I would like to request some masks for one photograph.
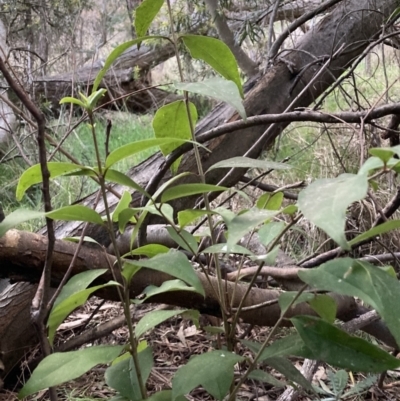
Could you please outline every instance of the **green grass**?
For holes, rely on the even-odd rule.
[[[28,166],[21,157],[11,157],[17,154],[16,150],[3,159],[7,160],[0,163],[0,174],[3,184],[0,194],[0,202],[6,214],[18,208],[41,210],[42,206],[42,193],[39,184],[29,189],[20,203],[15,199],[15,191],[19,177]],[[109,144],[109,152],[121,146],[131,142],[149,138],[154,136],[151,124],[151,116],[147,115],[141,116],[136,116],[125,113],[116,112],[110,114],[112,126]],[[64,206],[75,202],[96,190],[97,184],[88,177],[78,177],[63,177],[52,180],[51,188],[53,209]],[[91,130],[87,123],[83,123],[72,131],[63,144],[63,148],[75,157],[81,164],[93,167],[97,166]],[[138,164],[157,150],[153,149],[128,158],[116,164],[114,168],[125,173],[130,168]],[[102,161],[104,162],[105,156],[106,121],[103,117],[96,120],[96,136]],[[25,153],[35,156],[30,158],[34,163],[38,162],[35,142],[31,139],[25,142]],[[54,139],[59,142],[67,130],[61,124],[57,125],[53,124],[52,128]],[[22,225],[20,229],[34,230],[42,226],[43,222],[37,221]],[[68,161],[66,157],[57,152],[54,161]],[[49,147],[49,153],[53,152],[53,148]]]

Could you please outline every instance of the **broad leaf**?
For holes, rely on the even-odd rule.
[[[172,381],[173,401],[189,392],[200,385],[216,399],[221,400],[225,397],[233,380],[234,374],[234,365],[244,360],[244,358],[227,351],[217,350],[199,355],[193,356],[186,365],[182,366],[176,373]]]
[[[229,188],[215,185],[208,184],[196,183],[194,184],[183,184],[172,187],[165,190],[162,195],[161,200],[163,202],[168,202],[175,199],[196,195],[202,194],[210,192],[216,192],[228,190]]]
[[[185,230],[181,230],[177,233],[171,226],[167,226],[167,230],[171,238],[182,248],[191,253],[196,254],[197,254],[198,250],[198,244],[195,237],[190,233]]]
[[[127,186],[129,188],[131,188],[136,190],[143,195],[144,195],[149,198],[149,194],[138,184],[125,174],[113,169],[107,169],[105,176],[106,181],[115,183]]]
[[[155,147],[159,147],[174,144],[175,147],[187,142],[194,143],[191,141],[174,138],[152,138],[130,143],[122,146],[115,150],[110,153],[106,160],[105,167],[108,168],[114,164],[122,160],[135,154],[140,153],[148,149]]]
[[[254,159],[247,157],[239,156],[220,161],[211,166],[207,171],[208,172],[215,169],[220,168],[256,168],[266,170],[287,170],[292,168],[291,166],[285,163],[272,162],[270,161]]]
[[[122,275],[124,278],[128,286],[129,286],[133,277],[133,276],[142,268],[134,264],[134,261],[126,260],[125,260],[123,264],[122,271]]]
[[[119,214],[124,210],[128,208],[132,200],[132,196],[131,195],[128,191],[124,191],[119,202],[118,203],[112,214],[112,219],[113,223],[118,221]]]
[[[175,316],[183,313],[187,311],[187,309],[182,310],[155,310],[147,313],[137,324],[135,328],[135,334],[137,338],[141,337],[144,333],[160,324],[165,321]]]
[[[103,225],[103,221],[101,216],[94,210],[86,206],[80,205],[70,205],[54,210],[50,212],[46,213],[46,216],[54,220],[75,221],[80,221],[87,222],[95,224]]]
[[[36,184],[42,182],[42,175],[40,163],[30,167],[24,171],[19,180],[16,191],[16,196],[17,200],[21,200],[27,189]],[[50,173],[50,178],[52,179],[56,177],[65,175],[73,171],[77,170],[88,169],[86,167],[72,163],[64,162],[48,162],[47,166]]]
[[[170,249],[170,248],[160,244],[148,244],[141,247],[132,250],[129,254],[130,255],[142,255],[151,258],[159,254],[168,253]]]
[[[188,117],[186,105],[185,101],[179,100],[166,105],[157,110],[152,123],[155,135],[157,139],[166,138],[175,138],[179,140],[188,140],[192,138],[190,122]],[[160,149],[164,156],[168,155],[183,142],[172,142],[160,145]],[[191,117],[191,122],[194,130],[198,117],[196,108],[194,104],[190,102],[189,105],[189,109]]]
[[[263,245],[267,247],[278,235],[282,233],[283,230],[286,226],[285,222],[281,221],[280,222],[272,221],[264,225],[259,229],[258,233],[260,241]]]
[[[229,248],[233,246],[246,234],[257,227],[261,224],[268,220],[272,219],[278,212],[274,211],[263,210],[256,208],[252,208],[246,212],[236,216],[229,222],[227,223],[228,229],[228,239],[227,243]]]
[[[170,252],[158,255],[148,260],[141,260],[135,261],[136,265],[163,272],[173,276],[183,281],[193,287],[199,294],[205,295],[204,290],[200,281],[192,266],[185,255],[181,252],[172,249]]]
[[[0,237],[4,236],[5,233],[12,228],[20,224],[33,219],[44,217],[45,213],[43,212],[34,211],[30,210],[19,209],[7,215],[4,219],[0,224]]]
[[[146,34],[149,27],[161,8],[165,0],[145,0],[135,9],[135,25],[136,35],[139,37],[143,36]]]
[[[18,394],[19,399],[20,399],[44,389],[58,385],[74,379],[85,373],[98,364],[108,364],[118,356],[122,350],[124,346],[115,345],[113,346],[95,346],[74,351],[62,353],[55,353],[48,356],[40,362],[27,382]]]
[[[389,148],[370,148],[368,151],[371,155],[377,157],[382,160],[385,164],[392,158],[395,153],[394,151]]]
[[[339,177],[331,179],[319,179],[300,192],[298,200],[299,209],[308,220],[323,230],[344,249],[350,249],[344,234],[347,208],[354,202],[361,200],[366,196],[368,188],[368,180],[366,175],[341,174]]]
[[[138,401],[144,399],[141,395],[140,386],[132,356],[124,359],[120,362],[114,364],[106,370],[105,377],[106,384],[118,391],[120,395],[127,398],[131,401]],[[138,353],[138,359],[143,382],[145,384],[149,376],[154,363],[153,360],[152,351],[150,347],[146,347],[144,350]]]
[[[256,206],[260,209],[274,210],[278,210],[281,208],[283,200],[283,192],[278,192],[274,194],[267,193],[263,194],[257,201]]]
[[[134,299],[132,302],[136,304],[141,304],[145,302],[150,298],[157,295],[162,294],[169,292],[180,292],[185,291],[199,293],[194,287],[188,286],[184,281],[177,279],[173,280],[168,280],[162,283],[163,284],[159,287],[152,285],[147,286],[138,299]]]
[[[199,218],[204,216],[208,213],[206,210],[188,209],[187,210],[179,211],[178,214],[178,222],[180,227],[182,228],[191,223]],[[212,210],[209,214],[213,214]]]
[[[224,79],[217,77],[197,82],[187,83],[175,83],[175,87],[180,90],[191,92],[210,97],[226,103],[235,108],[244,121],[246,118],[246,112],[243,105],[241,95],[237,86],[233,81]]]
[[[82,272],[75,275],[71,277],[68,281],[63,287],[60,293],[54,303],[53,309],[59,304],[63,301],[70,297],[70,296],[87,288],[94,280],[107,271],[107,269],[96,269]]]
[[[400,314],[398,306],[397,297],[400,292],[400,284],[397,279],[393,277],[385,271],[366,262],[362,262],[347,258],[342,258],[328,262],[313,270],[299,272],[299,276],[304,282],[317,288],[320,290],[331,291],[341,294],[359,298],[377,310],[386,323],[395,338],[397,343],[400,344]]]
[[[109,286],[113,286],[118,285],[118,283],[109,281],[111,282],[93,287],[77,292],[60,302],[57,306],[53,307],[51,312],[47,323],[48,327],[48,331],[49,341],[52,345],[54,339],[55,333],[58,327],[71,312],[85,303],[91,294],[100,289]]]
[[[225,78],[234,82],[237,86],[242,97],[244,96],[237,64],[235,57],[227,45],[220,40],[210,37],[195,35],[183,35],[181,37],[185,45],[189,50],[193,58],[200,59],[204,61]]]
[[[314,359],[321,360],[335,366],[348,369],[353,371],[372,372],[378,373],[386,370],[397,369],[400,365],[400,361],[388,353],[362,339],[350,335],[339,329],[333,325],[315,317],[307,316],[300,316],[291,319],[296,329],[309,349],[314,353]]]

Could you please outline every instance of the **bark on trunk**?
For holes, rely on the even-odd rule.
[[[148,88],[151,84],[150,69],[170,58],[174,53],[173,45],[168,44],[151,49],[144,45],[138,50],[135,45],[120,56],[105,76],[100,86],[107,89],[107,94],[100,100],[102,105],[116,99],[115,102],[110,103],[109,107],[118,108],[124,106],[130,111],[136,113],[144,113],[180,98],[176,95],[157,88]],[[59,102],[62,97],[70,96],[78,91],[90,91],[96,76],[103,66],[104,62],[99,60],[92,65],[84,66],[75,72],[40,78],[34,80],[34,98],[42,104],[44,100],[50,103],[52,112],[57,112],[60,107]]]

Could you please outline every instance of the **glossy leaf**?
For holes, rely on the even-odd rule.
[[[185,102],[183,100],[179,100],[166,105],[157,110],[152,123],[155,135],[157,139],[168,138],[175,138],[181,141],[184,140],[190,140],[192,136],[191,131],[190,122],[188,118],[187,110]],[[166,156],[183,143],[181,142],[171,142],[160,145],[160,149],[164,156]],[[189,103],[189,107],[193,128],[195,127],[198,117],[196,108],[193,103]]]
[[[247,157],[239,156],[220,161],[211,166],[207,171],[208,172],[215,169],[220,168],[256,168],[264,170],[287,170],[292,168],[291,166],[285,163],[281,163],[264,160],[254,159]]]
[[[128,208],[132,200],[132,196],[131,195],[128,191],[124,191],[119,201],[112,214],[112,219],[113,223],[118,221],[119,214],[124,210]]]
[[[17,200],[21,200],[27,189],[36,184],[42,182],[42,175],[40,163],[36,165],[29,167],[20,177],[16,191],[16,196]],[[73,163],[63,162],[48,162],[47,166],[50,173],[50,178],[52,179],[56,177],[65,175],[75,170],[79,170],[87,168]]]
[[[71,277],[68,281],[63,287],[60,293],[54,303],[53,309],[59,304],[74,294],[81,291],[85,289],[97,278],[103,274],[108,270],[106,269],[96,269],[94,270],[90,270],[79,273]]]
[[[368,188],[368,180],[366,175],[341,174],[339,177],[331,179],[319,179],[300,192],[298,200],[298,205],[300,210],[308,220],[323,230],[344,249],[350,249],[345,236],[346,211],[351,204],[362,199],[366,196]]]
[[[74,351],[61,353],[53,353],[41,361],[27,382],[18,394],[19,399],[35,393],[41,390],[67,382],[81,376],[95,366],[99,364],[108,364],[119,355],[124,346],[116,345],[111,346],[95,346]]]
[[[164,282],[159,287],[152,285],[147,286],[138,299],[134,299],[132,302],[136,304],[141,304],[146,301],[150,298],[157,295],[162,294],[169,292],[179,292],[183,291],[199,293],[194,287],[187,285],[184,281],[177,279],[173,280],[168,280]]]
[[[107,385],[118,391],[120,395],[127,398],[131,401],[138,401],[144,399],[141,395],[140,387],[134,363],[132,357],[129,357],[122,360],[121,362],[114,364],[107,369],[105,373],[105,380]],[[143,382],[146,383],[154,363],[151,348],[147,347],[142,351],[138,353],[138,359]]]
[[[372,372],[378,373],[384,371],[398,368],[400,365],[400,361],[388,353],[360,338],[354,337],[321,319],[309,316],[300,316],[291,319],[296,329],[309,349],[314,353],[314,359],[320,360],[338,367],[348,369],[353,371]]]
[[[4,219],[0,224],[0,237],[4,236],[5,233],[9,230],[20,224],[25,222],[31,220],[44,217],[45,213],[37,211],[30,210],[18,209],[13,212],[7,215]]]
[[[150,25],[158,13],[162,6],[165,0],[145,0],[135,9],[135,28],[137,36],[140,37],[145,35]]]
[[[122,146],[116,149],[109,154],[106,160],[105,167],[108,168],[114,164],[122,160],[135,154],[140,153],[146,150],[151,148],[169,145],[174,144],[178,146],[186,142],[193,142],[191,141],[174,138],[152,138],[130,143]]]
[[[243,91],[238,68],[236,60],[233,54],[227,45],[220,40],[211,37],[187,34],[180,36],[188,50],[189,49],[190,53],[193,58],[200,59],[204,61],[225,78],[234,82],[238,87],[241,97],[243,97]]]
[[[80,205],[70,205],[54,210],[50,212],[46,213],[46,216],[54,220],[75,221],[80,221],[87,222],[95,224],[103,225],[103,221],[101,216],[94,210],[86,206]]]
[[[229,188],[215,185],[208,184],[196,183],[194,184],[183,184],[172,187],[165,190],[162,195],[161,200],[163,202],[168,202],[172,200],[186,197],[196,195],[198,195],[210,192],[218,192],[227,190]]]
[[[165,254],[158,255],[148,260],[142,260],[134,261],[137,265],[166,273],[175,277],[183,281],[193,287],[196,291],[202,295],[205,295],[204,290],[199,279],[192,266],[185,255],[178,251],[172,250]]]
[[[107,169],[105,176],[106,181],[116,183],[122,185],[124,185],[130,188],[134,189],[143,195],[144,195],[149,198],[149,194],[138,184],[125,174],[113,169]]]
[[[222,400],[228,392],[234,377],[234,365],[244,360],[244,358],[228,351],[216,350],[192,357],[187,364],[178,369],[172,381],[172,390],[173,394],[172,399],[176,401],[177,397],[185,395],[195,388],[201,386],[217,400]]]
[[[211,97],[219,101],[223,101],[233,107],[239,114],[243,120],[246,120],[246,112],[242,102],[242,98],[237,85],[233,81],[224,79],[219,77],[212,78],[197,82],[185,83],[187,82],[179,83],[175,83],[174,85],[177,89],[199,94],[205,96]]]
[[[65,299],[59,303],[54,307],[51,312],[47,323],[48,327],[48,331],[49,341],[52,345],[54,339],[55,333],[58,327],[72,311],[81,306],[85,303],[91,294],[100,289],[105,287],[110,286],[118,285],[118,283],[109,281],[111,282],[93,287],[76,292]]]
[[[178,234],[171,226],[167,226],[167,230],[171,238],[183,249],[184,249],[189,252],[195,254],[197,254],[198,250],[198,244],[195,237],[190,233],[185,230],[180,230]]]

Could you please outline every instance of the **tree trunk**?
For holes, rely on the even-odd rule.
[[[267,71],[252,83],[252,88],[246,93],[245,106],[248,116],[272,113],[282,113],[293,103],[291,107],[308,106],[333,83],[380,32],[387,19],[398,6],[398,0],[377,1],[363,0],[344,1],[303,37],[296,50],[286,50]],[[204,171],[220,160],[245,154],[252,157],[258,157],[263,149],[271,144],[288,124],[277,124],[269,127],[265,126],[242,129],[210,141],[207,145],[213,154],[202,152],[202,160]],[[8,275],[7,269],[23,268],[23,279],[36,279],[42,266],[45,239],[38,236],[30,242],[21,243],[22,249],[15,248],[16,254],[10,258],[0,254],[2,276]],[[219,105],[198,125],[197,134],[221,125],[225,122],[238,120],[240,116],[228,106]],[[130,175],[138,183],[145,186],[162,166],[164,159],[160,154],[156,154],[130,171]],[[207,313],[218,313],[218,304],[209,296],[206,303],[198,297],[186,294],[182,297],[172,293],[163,302],[196,307]],[[80,235],[82,224],[75,222],[57,223],[57,238]],[[266,312],[254,311],[245,318],[254,323],[267,324],[262,318],[271,319],[279,315],[278,306],[273,306]],[[192,151],[183,156],[180,170],[195,173],[183,181],[195,181],[197,171]],[[139,272],[145,277],[134,279],[135,285],[153,284],[158,285],[166,278],[160,273]],[[254,288],[247,302],[264,301],[273,293]],[[301,93],[307,84],[312,80],[326,60],[340,50],[335,58],[331,60],[328,70],[324,71],[305,92]],[[87,234],[107,245],[106,236],[102,230],[92,226]],[[207,174],[207,183],[218,183],[226,172],[218,169]],[[194,199],[188,198],[174,203],[175,210],[193,207]],[[224,184],[235,185],[243,174],[243,171],[235,171]],[[57,268],[55,263],[53,280],[57,282],[65,271]],[[113,208],[119,199],[109,192],[108,201]],[[140,198],[138,193],[133,193],[133,204],[138,206]],[[64,263],[69,263],[68,254],[61,253],[54,256],[64,258]],[[82,203],[92,205],[95,195],[86,198]],[[95,263],[100,254],[86,259],[87,263]],[[141,286],[133,289],[131,295],[136,296],[141,290]],[[96,210],[103,211],[105,206],[100,202]],[[40,252],[35,251],[35,244],[43,248]],[[123,188],[115,185],[115,190],[122,193]],[[236,292],[236,297],[240,293],[245,286],[241,286]],[[112,298],[112,293],[108,291],[102,294]],[[67,247],[67,245],[57,241],[57,246]],[[262,135],[269,128],[268,135]],[[71,88],[70,80],[66,85]],[[254,316],[254,320],[249,319],[250,315]],[[9,232],[5,238],[11,238]],[[0,331],[0,339],[4,335]],[[164,181],[169,178],[166,174]],[[20,332],[25,330],[20,327]]]
[[[174,53],[173,45],[169,44],[152,48],[142,45],[139,51],[135,45],[121,55],[106,74],[100,86],[106,88],[107,92],[98,105],[103,105],[110,103],[108,107],[118,108],[125,107],[130,111],[136,113],[144,113],[176,100],[179,96],[157,88],[148,88],[151,83],[150,74],[150,69],[170,58]],[[38,103],[49,102],[51,111],[56,112],[60,109],[59,101],[66,96],[76,95],[81,88],[86,88],[90,92],[95,78],[104,64],[104,60],[99,60],[94,63],[83,67],[74,72],[41,78],[37,78],[34,82],[34,97]]]

